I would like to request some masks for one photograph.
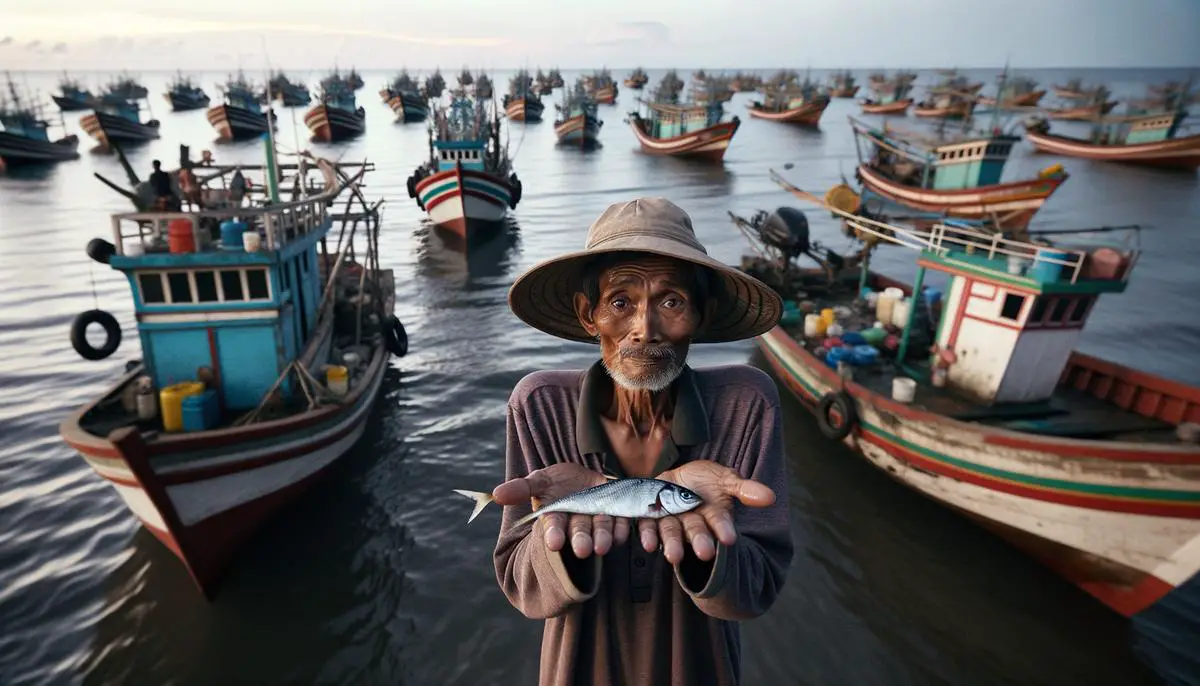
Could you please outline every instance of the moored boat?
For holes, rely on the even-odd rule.
[[[328,142],[338,142],[361,135],[365,130],[365,109],[357,105],[354,91],[346,81],[338,79],[336,73],[322,81],[322,90],[318,104],[306,113],[304,120],[312,135],[313,141]]]
[[[790,73],[783,78],[777,77],[759,89],[763,99],[747,103],[750,116],[772,121],[812,126],[819,126],[820,119],[830,102],[830,98],[817,84],[806,77],[803,82],[797,83],[794,78],[789,78],[795,73]]]
[[[596,103],[591,99],[581,81],[577,81],[573,89],[565,92],[563,102],[555,105],[558,115],[554,123],[556,136],[559,144],[586,148],[596,146],[599,142],[598,138],[603,122],[599,118]]]
[[[868,86],[874,97],[868,97],[861,100],[859,105],[863,114],[890,115],[901,115],[905,114],[914,101],[910,96],[913,83],[917,76],[914,72],[900,71],[889,78],[884,73],[874,73],[869,76]]]
[[[650,100],[638,99],[646,109],[645,117],[636,111],[629,113],[627,121],[633,130],[643,152],[648,154],[686,157],[716,161],[722,160],[741,123],[736,115],[729,121],[723,121],[724,112],[722,103],[718,101],[702,104],[691,102],[680,103],[677,85],[682,85],[681,80],[664,78]]]
[[[544,111],[544,105],[533,89],[534,82],[527,70],[521,69],[510,81],[509,91],[504,97],[502,103],[507,118],[511,121],[534,122],[540,122]]]
[[[222,93],[223,102],[209,109],[206,114],[207,119],[217,132],[220,140],[227,141],[245,140],[259,137],[268,131],[269,121],[273,124],[276,118],[272,111],[263,109],[258,89],[245,78],[244,73],[239,71],[236,77],[231,76],[223,85],[218,86]]]
[[[564,80],[558,68],[556,67],[550,70],[547,77],[551,88],[559,88],[564,87]]]
[[[609,105],[614,104],[619,93],[619,90],[608,69],[604,68],[585,78],[584,84],[589,94],[598,104]]]
[[[500,125],[498,116],[490,115],[487,103],[459,93],[453,96],[448,107],[435,109],[433,124],[430,130],[430,159],[416,169],[407,181],[408,193],[457,247],[467,250],[500,232],[508,211],[516,207],[522,196],[522,184],[513,169],[506,147],[501,145],[499,137]]]
[[[441,98],[446,89],[446,82],[439,69],[435,69],[435,72],[426,78],[424,90],[427,98],[435,100]]]
[[[137,104],[113,93],[105,93],[93,111],[80,119],[80,125],[86,133],[96,139],[102,148],[108,148],[111,142],[126,143],[142,142],[159,138],[159,120],[151,119],[143,122],[140,117],[140,109]]]
[[[424,121],[429,115],[428,103],[416,80],[412,78],[406,70],[402,70],[400,74],[385,88],[380,91],[381,96],[394,112],[399,122],[411,123]]]
[[[992,218],[1002,229],[1023,230],[1050,196],[1069,177],[1059,164],[1046,169],[1033,178],[1003,182],[1004,167],[1019,137],[1000,133],[964,133],[957,137],[934,138],[884,125],[879,129],[850,117],[859,159],[856,177],[864,187],[887,199],[921,211],[968,219]]]
[[[1053,85],[1052,88],[1057,96],[1063,99],[1070,100],[1091,99],[1101,86],[1085,87],[1081,78],[1076,77],[1071,79],[1064,85]]]
[[[106,89],[107,93],[111,94],[123,99],[134,101],[147,98],[149,94],[149,90],[137,80],[126,72],[122,72],[115,80],[110,83]]]
[[[465,65],[457,78],[460,88],[466,88],[474,84],[474,78],[469,69]]]
[[[869,250],[841,265],[828,260],[812,271],[789,261],[744,257],[742,268],[775,287],[788,303],[782,323],[756,341],[776,377],[816,416],[818,427],[896,480],[974,520],[1035,557],[1122,615],[1135,615],[1193,576],[1200,567],[1200,433],[1200,390],[1074,350],[1100,295],[1123,292],[1140,253],[1134,242],[1102,242],[1095,232],[1079,244],[1017,241],[940,224],[923,232],[843,214],[812,199],[878,245],[896,244],[912,250],[918,266],[913,285],[904,284],[869,270]],[[791,254],[802,254],[808,228],[780,210],[772,224],[783,224]],[[950,288],[943,294],[922,287],[928,272],[947,276]],[[801,290],[813,314],[807,316],[795,302]],[[836,331],[817,314],[832,312]]]
[[[190,77],[186,77],[179,71],[176,76],[169,85],[164,97],[171,106],[173,111],[188,111],[205,108],[210,104],[210,98],[201,87],[194,82]]]
[[[640,90],[644,88],[648,82],[649,78],[645,71],[640,67],[636,67],[627,78],[623,82],[624,86],[633,90]]]
[[[830,76],[830,84],[828,89],[830,97],[837,98],[854,98],[857,94],[860,88],[853,74],[848,70],[834,71]]]
[[[494,87],[490,78],[485,72],[480,72],[475,80],[474,87],[475,96],[484,99],[492,99],[494,92]]]
[[[352,67],[346,78],[346,83],[351,90],[356,91],[360,89],[366,84],[354,67]]]
[[[61,111],[81,111],[94,108],[99,99],[87,89],[82,86],[79,81],[69,78],[65,73],[59,83],[60,94],[51,96]]]
[[[1176,112],[1136,116],[1107,117],[1094,122],[1089,139],[1085,139],[1051,133],[1048,121],[1038,118],[1026,123],[1026,139],[1040,152],[1087,159],[1176,169],[1194,172],[1200,167],[1200,134],[1179,137],[1180,125],[1187,115],[1182,109]]]
[[[390,270],[381,270],[377,254],[378,204],[365,201],[358,186],[369,165],[344,165],[303,157],[299,164],[275,165],[272,149],[264,166],[208,167],[201,183],[187,160],[173,177],[186,201],[187,211],[122,213],[113,216],[111,241],[95,238],[87,247],[88,256],[125,276],[131,286],[142,359],[128,361],[111,385],[62,421],[59,434],[112,487],[143,526],[177,556],[205,597],[212,599],[229,564],[264,523],[315,483],[363,434],[391,356],[407,352],[407,335],[393,314],[394,280]],[[84,359],[99,360],[114,354],[120,342],[120,326],[111,314],[94,308],[73,321],[70,342]],[[108,339],[96,347],[85,334],[89,325],[101,325]],[[244,177],[262,169],[262,184],[252,190]],[[280,189],[294,187],[292,198],[280,197]],[[341,169],[362,166],[353,177]],[[325,251],[334,244],[342,246],[337,255]],[[338,216],[335,202],[349,214]]]
[[[1003,108],[1030,107],[1037,106],[1046,93],[1046,89],[1038,89],[1036,80],[1021,75],[1009,76],[1006,68],[998,93],[998,97],[988,96],[981,96],[977,99],[979,104],[987,106],[999,106]]]
[[[78,137],[73,134],[65,134],[62,138],[51,140],[49,133],[50,124],[42,117],[40,107],[23,101],[10,77],[7,82],[8,99],[0,98],[0,172],[19,165],[44,163],[78,159]]]
[[[272,73],[267,85],[271,95],[280,102],[283,107],[300,107],[309,105],[312,99],[311,94],[306,84],[302,81],[292,81],[283,71]]]

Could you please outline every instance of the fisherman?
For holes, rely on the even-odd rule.
[[[781,409],[777,386],[764,372],[744,364],[695,369],[686,364],[690,344],[738,341],[768,332],[781,318],[782,300],[768,286],[708,256],[683,209],[662,198],[643,198],[610,206],[589,229],[585,249],[538,264],[518,279],[509,292],[510,309],[528,325],[562,339],[598,345],[600,359],[586,370],[532,372],[516,384],[507,406],[506,481],[492,491],[495,502],[506,506],[494,558],[498,582],[511,603],[527,617],[545,620],[540,667],[541,686],[576,684],[739,684],[742,651],[736,622],[758,617],[771,607],[781,591],[793,553],[787,501]],[[533,507],[606,482],[606,478],[652,477],[678,484],[700,495],[705,504],[678,516],[638,519],[555,513],[515,526]]]
[[[155,197],[155,208],[161,211],[166,211],[177,208],[178,200],[174,192],[169,174],[162,170],[160,160],[155,159],[152,164],[154,170],[149,178],[149,183]]]

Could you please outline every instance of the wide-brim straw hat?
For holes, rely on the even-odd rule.
[[[714,343],[741,340],[761,335],[777,325],[782,313],[782,300],[774,290],[760,281],[709,256],[695,235],[690,218],[685,211],[665,198],[641,198],[609,206],[589,228],[584,249],[547,260],[532,267],[515,281],[508,294],[510,308],[522,321],[539,330],[564,339],[581,342],[596,342],[580,324],[574,305],[575,294],[581,290],[583,271],[588,262],[600,255],[615,252],[637,252],[673,258],[708,268],[722,283],[714,314],[691,341],[695,343]]]

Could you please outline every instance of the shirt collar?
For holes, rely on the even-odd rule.
[[[576,441],[580,455],[601,454],[605,456],[605,470],[618,476],[620,471],[615,456],[611,453],[601,420],[601,400],[613,383],[601,361],[597,361],[585,372],[581,385],[576,418]],[[696,384],[693,370],[687,365],[672,385],[675,396],[674,412],[671,423],[671,440],[664,442],[663,456],[659,462],[660,471],[670,467],[678,457],[677,446],[693,446],[707,442],[710,436],[707,412]]]

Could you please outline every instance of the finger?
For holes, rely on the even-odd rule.
[[[767,507],[775,503],[776,493],[769,487],[757,481],[746,479],[731,474],[722,482],[725,492],[738,500],[743,504],[750,507]]]
[[[613,517],[601,514],[592,516],[592,530],[593,548],[596,555],[604,555],[611,549],[613,540],[613,530],[614,524]]]
[[[535,498],[544,495],[549,489],[552,483],[552,479],[546,473],[544,469],[531,471],[526,477],[513,479],[499,485],[494,489],[492,494],[495,502],[501,505],[516,505],[523,504],[531,498]]]
[[[643,548],[648,554],[656,551],[659,545],[658,532],[658,524],[656,520],[650,519],[638,519],[637,524],[639,532],[639,537]]]
[[[542,516],[542,523],[545,543],[548,549],[556,552],[562,550],[566,540],[565,534],[567,519],[565,514],[561,513],[549,513]]]
[[[709,525],[704,517],[692,512],[683,514],[679,517],[687,539],[690,543],[696,556],[700,559],[706,561],[713,559],[716,551],[714,542],[709,530]]]
[[[731,512],[725,509],[717,508],[705,508],[699,514],[706,522],[707,527],[724,546],[731,546],[736,542],[737,536]]]
[[[658,530],[662,543],[664,556],[672,564],[678,564],[683,558],[684,552],[683,531],[679,519],[673,516],[668,516],[658,520]]]
[[[589,557],[593,551],[593,541],[591,533],[592,519],[591,515],[572,514],[568,526],[572,548],[576,556],[581,559]]]
[[[628,517],[620,517],[615,520],[613,532],[615,546],[624,545],[628,540],[631,529],[631,523]]]

